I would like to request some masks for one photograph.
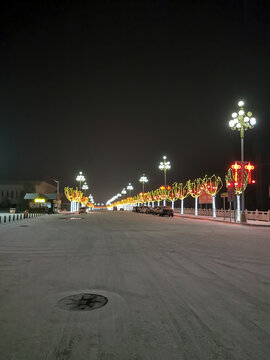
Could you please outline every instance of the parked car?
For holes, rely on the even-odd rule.
[[[159,207],[155,207],[153,211],[153,215],[159,215],[162,208],[163,207],[157,206]]]
[[[80,208],[79,209],[79,214],[86,214],[87,207],[86,209],[86,207],[82,207]]]
[[[163,207],[160,211],[159,216],[167,216],[172,217],[174,216],[174,212],[172,208],[168,206]]]
[[[154,211],[153,207],[147,207],[146,210],[146,214],[153,214],[153,209]]]

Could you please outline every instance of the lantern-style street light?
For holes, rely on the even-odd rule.
[[[124,189],[120,192],[124,195],[128,193],[127,192],[125,188],[122,188]]]
[[[86,190],[90,189],[89,188],[87,184],[88,183],[84,183],[82,187],[82,191],[83,189],[86,193]]]
[[[163,160],[159,165],[159,169],[163,171],[164,173],[164,185],[166,188],[166,176],[167,170],[170,170],[171,169],[171,165],[169,161],[166,161],[167,157],[165,156],[163,156]]]
[[[84,180],[85,182],[85,177],[83,175],[81,171],[80,171],[76,178],[76,181],[78,181],[80,185],[79,188],[80,191],[81,189],[81,184]]]
[[[133,191],[133,187],[130,182],[127,187],[127,189],[129,192],[129,198],[131,194],[132,189]]]
[[[139,180],[143,185],[143,194],[144,192],[144,184],[148,182],[148,179],[145,175],[144,173]]]
[[[242,199],[242,205],[241,220],[242,222],[246,222],[245,214],[244,209],[245,211],[244,198],[244,132],[248,129],[250,129],[254,127],[256,123],[256,119],[252,116],[252,112],[248,111],[247,114],[244,109],[244,101],[239,101],[237,105],[241,108],[238,112],[234,112],[232,115],[232,120],[229,121],[229,125],[232,130],[237,130],[240,132],[241,146],[241,169]]]

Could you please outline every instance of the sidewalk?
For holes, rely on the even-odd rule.
[[[179,217],[192,219],[197,220],[201,220],[212,221],[217,222],[230,224],[235,225],[253,226],[266,227],[270,227],[270,223],[265,221],[259,221],[251,220],[247,220],[247,223],[235,223],[233,218],[231,223],[228,218],[224,219],[225,218],[221,217],[214,218],[210,216],[199,216],[201,215],[196,216],[191,214],[184,214],[182,215],[178,213],[175,213],[174,216]]]

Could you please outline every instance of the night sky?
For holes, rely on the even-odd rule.
[[[270,128],[270,2],[266,0],[220,0],[152,1],[142,0],[104,1],[9,1],[1,6],[1,49],[0,110],[1,132],[0,151],[1,155],[0,180],[38,180],[53,178],[59,179],[62,191],[64,185],[76,185],[75,178],[80,169],[86,176],[90,190],[97,202],[104,202],[117,193],[130,182],[140,191],[139,177],[144,173],[150,178],[146,190],[155,189],[163,183],[163,175],[157,167],[165,154],[171,162],[173,168],[168,174],[168,183],[183,182],[189,179],[215,173],[223,178],[231,161],[240,160],[240,134],[227,126],[232,114],[237,108],[237,102],[242,99],[246,102],[246,109],[252,111],[257,120],[257,127],[246,132],[245,145],[245,158],[257,164],[266,184],[269,178],[270,148],[269,142]]]

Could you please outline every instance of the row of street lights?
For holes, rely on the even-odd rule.
[[[163,156],[163,160],[159,165],[159,169],[163,171],[164,173],[164,184],[166,188],[166,177],[167,171],[171,169],[171,165],[169,161],[167,161],[167,157],[165,156]],[[109,205],[123,195],[126,195],[127,193],[126,188],[129,192],[129,198],[131,194],[132,189],[133,191],[133,187],[130,182],[129,185],[120,192],[122,193],[119,193],[108,200],[106,204]],[[149,180],[145,174],[144,174],[140,177],[139,181],[142,185],[142,191],[144,194],[145,185]]]
[[[240,109],[236,112],[232,112],[232,118],[229,122],[229,125],[232,130],[237,130],[240,132],[241,146],[241,176],[242,192],[242,196],[241,200],[242,204],[241,221],[244,222],[246,221],[245,217],[244,188],[244,133],[245,131],[254,127],[256,123],[256,119],[252,115],[250,111],[246,112],[244,108],[244,101],[239,101],[238,105]],[[159,169],[164,172],[164,186],[166,187],[167,183],[166,174],[167,176],[167,171],[171,169],[171,165],[166,156],[163,156],[163,161],[159,165]],[[142,185],[143,194],[144,192],[144,187],[148,180],[147,176],[144,173],[139,180]],[[107,202],[107,204],[110,204],[122,195],[119,193]],[[130,183],[127,188],[129,191],[129,197],[130,195],[130,191],[134,189]],[[125,187],[122,191],[122,194],[125,195],[126,193]]]

